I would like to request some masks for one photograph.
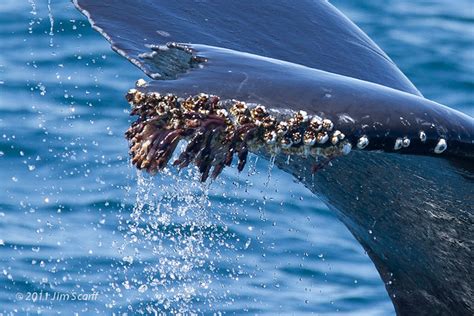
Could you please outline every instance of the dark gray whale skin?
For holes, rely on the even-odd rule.
[[[369,140],[369,144],[363,151],[355,150],[350,154],[335,160],[332,167],[326,168],[311,176],[312,159],[295,156],[288,165],[286,155],[276,156],[275,165],[294,175],[314,193],[321,195],[364,247],[375,264],[385,283],[398,315],[470,315],[473,310],[472,266],[474,185],[474,120],[466,115],[421,97],[383,86],[302,66],[208,46],[189,45],[198,55],[208,59],[201,69],[193,69],[175,80],[153,81],[140,90],[188,96],[202,92],[262,104],[285,113],[287,109],[302,110],[331,119],[353,144],[364,134]],[[433,151],[440,137],[448,141],[448,149],[440,155]],[[403,137],[411,139],[410,147],[394,150],[395,139]],[[160,65],[171,57],[160,57],[161,51],[154,58]],[[418,136],[420,131],[426,132],[427,140],[423,143]],[[262,156],[270,158],[267,152],[257,152]]]
[[[297,7],[286,1],[157,1],[105,1],[77,0],[75,5],[88,16],[93,26],[111,41],[114,49],[156,79],[140,89],[184,96],[205,92],[226,98],[259,103],[282,112],[300,110],[330,118],[356,148],[357,141],[364,135],[370,140],[367,147],[334,160],[331,166],[311,175],[312,158],[292,156],[289,164],[286,156],[280,155],[274,160],[277,166],[294,175],[313,192],[321,196],[364,247],[375,264],[399,315],[472,315],[474,311],[473,243],[474,239],[474,118],[424,98],[381,50],[344,16],[325,1],[301,1]],[[200,43],[186,45],[191,51],[174,46],[149,48],[144,44],[164,44],[169,41]],[[410,146],[395,150],[396,139],[404,137],[411,139]],[[449,147],[442,153],[433,152],[440,139],[445,139]],[[252,17],[261,15],[267,18],[249,20],[247,10],[254,10]],[[255,153],[268,158],[270,153],[262,151]],[[420,138],[421,130],[427,135],[424,143]],[[196,61],[191,55],[203,57]]]
[[[172,42],[198,43],[240,51],[300,64],[313,68],[377,83],[411,93],[421,94],[381,49],[363,32],[346,17],[328,2],[324,0],[299,0],[297,6],[293,1],[253,0],[232,1],[228,0],[209,1],[205,0],[141,0],[137,1],[109,0],[102,1],[86,0],[73,0],[74,4],[85,14],[89,16],[93,27],[107,37],[113,49],[128,58],[148,74],[160,72],[153,64],[143,63],[138,56],[146,50],[145,45]]]
[[[188,68],[186,73],[177,74],[177,80],[158,80],[150,82],[142,91],[157,91],[161,93],[171,93],[181,96],[195,95],[201,92],[217,95],[223,99],[234,99],[261,104],[271,108],[283,111],[288,109],[305,111],[309,114],[331,119],[344,134],[355,143],[361,136],[366,135],[370,141],[366,149],[415,154],[436,155],[434,149],[440,138],[449,140],[448,148],[443,155],[474,159],[474,121],[470,116],[421,97],[384,86],[361,80],[282,61],[210,46],[189,44],[187,48],[192,50],[194,55],[207,59],[199,69]],[[174,64],[181,70],[190,63],[190,54],[181,55],[179,49],[158,49],[151,60],[155,64]],[[406,137],[411,140],[411,146],[397,150],[393,149],[396,139]],[[426,134],[427,140],[422,142],[419,135],[422,130]]]

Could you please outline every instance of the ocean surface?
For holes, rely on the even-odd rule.
[[[130,123],[129,110],[124,94],[144,73],[111,50],[107,42],[67,0],[2,0],[0,4],[0,315],[21,314],[76,315],[179,313],[183,314],[336,315],[393,315],[394,310],[377,271],[360,245],[320,200],[290,176],[272,167],[270,163],[253,155],[241,175],[229,167],[216,182],[200,184],[196,170],[189,168],[178,173],[173,167],[154,177],[138,173],[129,164],[127,143],[123,136]],[[426,97],[474,116],[474,3],[470,0],[434,0],[346,1],[330,1],[363,29],[395,62]]]

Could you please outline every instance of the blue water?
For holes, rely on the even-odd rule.
[[[254,156],[241,175],[229,167],[215,183],[200,185],[192,168],[178,174],[173,168],[153,178],[138,174],[130,165],[123,133],[129,125],[128,106],[122,95],[144,74],[112,51],[109,45],[67,1],[2,0],[0,9],[0,314],[110,314],[115,313],[150,314],[155,311],[211,314],[215,312],[243,314],[389,315],[395,313],[381,280],[367,255],[346,229],[324,205],[305,188],[267,162]],[[474,10],[472,1],[376,1],[331,1],[353,20],[388,53],[426,97],[474,116]],[[85,300],[73,299],[83,293]],[[62,300],[52,300],[62,293]]]

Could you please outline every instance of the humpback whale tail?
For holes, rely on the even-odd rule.
[[[471,271],[473,240],[474,121],[471,117],[424,98],[387,56],[359,29],[326,1],[302,1],[298,6],[282,1],[176,1],[145,2],[139,7],[130,1],[105,1],[75,0],[76,6],[89,17],[91,24],[111,42],[113,49],[139,67],[154,80],[147,82],[141,81],[126,95],[137,118],[125,135],[130,140],[132,161],[138,168],[156,172],[166,166],[180,139],[187,139],[189,144],[174,163],[181,168],[195,162],[202,174],[202,180],[216,176],[237,157],[239,171],[243,168],[249,151],[264,157],[275,157],[275,164],[293,175],[315,193],[321,195],[366,250],[376,266],[399,314],[472,314],[474,310],[473,277]],[[249,21],[248,10],[255,11],[266,19]],[[371,231],[377,231],[377,239],[373,238]]]

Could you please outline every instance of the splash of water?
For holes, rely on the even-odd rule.
[[[29,3],[31,7],[31,11],[29,12],[33,15],[36,15],[37,14],[36,3],[34,0],[28,0],[28,4]]]
[[[28,30],[28,31],[31,35],[33,31],[33,26],[36,20],[37,12],[37,8],[35,0],[28,0],[29,5],[30,3],[31,9],[30,14],[34,17],[30,20]]]
[[[50,47],[53,47],[54,26],[54,17],[52,13],[51,0],[48,0],[47,6],[48,10],[48,16],[50,23],[50,29],[49,33],[50,37]]]
[[[149,314],[159,310],[174,314],[191,313],[199,311],[198,305],[209,304],[224,299],[216,281],[222,277],[215,273],[216,267],[214,263],[222,259],[222,251],[234,248],[226,225],[221,222],[218,211],[212,211],[212,206],[208,196],[208,187],[200,183],[198,170],[189,169],[178,175],[167,172],[162,176],[159,183],[153,178],[139,172],[135,206],[124,226],[124,242],[120,250],[123,257],[123,267],[125,279],[121,285],[116,286],[120,290],[135,291],[138,303],[129,307]],[[232,273],[228,277],[233,278]]]

